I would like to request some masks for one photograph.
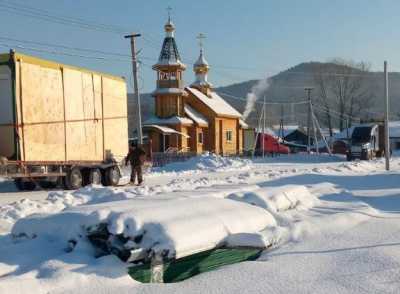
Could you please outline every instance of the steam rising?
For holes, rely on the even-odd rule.
[[[268,77],[259,81],[251,88],[251,92],[247,94],[246,101],[245,109],[243,115],[243,119],[245,120],[253,110],[256,102],[259,98],[259,97],[263,95],[270,85]]]

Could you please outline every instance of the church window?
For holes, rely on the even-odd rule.
[[[228,142],[232,142],[232,132],[233,131],[229,130],[227,131],[226,132],[226,141]]]
[[[203,144],[203,133],[198,133],[198,142],[199,144]]]

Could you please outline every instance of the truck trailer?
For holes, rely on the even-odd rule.
[[[20,190],[32,190],[38,185],[48,189],[61,183],[67,189],[76,189],[87,184],[118,185],[122,173],[121,164],[128,151],[127,100],[126,82],[123,78],[58,63],[10,51],[6,54],[0,54],[0,176],[13,179]]]

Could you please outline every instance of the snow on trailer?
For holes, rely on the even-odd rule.
[[[118,164],[128,151],[127,104],[126,82],[122,78],[57,63],[18,53],[0,54],[0,115],[0,175],[16,179],[17,187],[24,190],[34,189],[37,182],[45,188],[56,185],[59,179],[63,179],[65,188],[75,189],[85,184],[102,182],[108,185],[117,185],[121,174]]]

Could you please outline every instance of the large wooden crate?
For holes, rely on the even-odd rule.
[[[103,162],[111,157],[120,160],[125,156],[128,150],[127,107],[126,82],[121,78],[55,63],[21,54],[13,54],[8,65],[0,63],[0,74],[8,68],[14,70],[11,75],[12,93],[11,97],[7,97],[6,90],[0,97],[0,103],[5,104],[7,99],[11,99],[13,105],[6,111],[8,118],[0,121],[0,134],[3,138],[0,142],[0,156],[11,157],[11,149],[15,149],[17,159],[28,162]]]

